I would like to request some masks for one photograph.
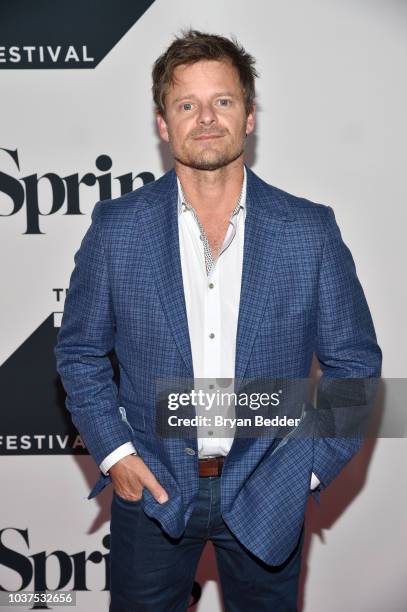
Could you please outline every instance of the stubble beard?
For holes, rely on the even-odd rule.
[[[184,145],[179,151],[174,151],[170,139],[170,145],[174,159],[184,165],[197,170],[213,171],[228,165],[240,157],[244,153],[245,137],[246,135],[244,131],[244,137],[232,150],[228,149],[223,151],[205,150],[198,153],[193,151],[189,151]]]

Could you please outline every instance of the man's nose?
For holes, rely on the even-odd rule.
[[[212,105],[210,104],[203,104],[201,107],[200,112],[198,118],[199,123],[203,125],[209,125],[215,122],[216,122],[217,118],[215,111]]]

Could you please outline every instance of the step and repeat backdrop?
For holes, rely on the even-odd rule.
[[[55,369],[54,350],[75,253],[90,223],[92,209],[98,200],[122,195],[160,177],[172,164],[170,153],[156,132],[151,91],[151,65],[181,30],[189,27],[226,36],[234,35],[257,60],[257,125],[247,142],[246,161],[264,180],[290,192],[333,207],[344,239],[350,248],[369,303],[383,355],[383,376],[403,378],[406,372],[404,246],[406,221],[405,146],[407,131],[406,39],[407,4],[397,0],[280,0],[187,2],[183,0],[72,0],[68,2],[0,0],[0,246],[1,250],[0,437],[0,591],[55,589],[75,591],[77,612],[108,609],[111,485],[92,501],[86,498],[99,473],[64,407],[65,393]],[[402,430],[399,436],[367,440],[359,454],[321,496],[320,507],[309,498],[299,608],[305,612],[404,612],[407,608],[406,554],[407,446]],[[214,552],[209,543],[202,556],[191,597],[190,610],[214,612],[222,609]]]

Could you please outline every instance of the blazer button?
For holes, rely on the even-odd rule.
[[[194,455],[196,454],[194,449],[187,447],[186,446],[185,451],[186,453],[190,455]]]

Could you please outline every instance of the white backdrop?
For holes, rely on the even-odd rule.
[[[96,172],[95,159],[103,153],[113,159],[112,176],[149,171],[157,178],[173,164],[155,129],[151,91],[151,66],[183,26],[234,36],[256,57],[260,78],[257,82],[258,115],[255,135],[248,139],[246,161],[262,179],[289,192],[332,206],[344,239],[351,250],[368,301],[383,354],[383,377],[404,377],[406,373],[405,276],[406,181],[405,176],[407,129],[406,37],[407,3],[400,0],[256,0],[229,0],[195,3],[179,0],[157,0],[94,70],[10,70],[1,72],[0,147],[19,151],[20,169],[0,150],[0,170],[19,179],[30,174],[54,172],[60,176]],[[404,612],[407,608],[407,526],[405,509],[407,502],[407,444],[405,439],[367,441],[362,450],[322,495],[319,507],[310,499],[307,515],[307,535],[303,561],[301,609],[306,612]],[[67,554],[108,552],[101,541],[109,531],[111,486],[91,502],[85,499],[99,472],[91,456],[25,456],[1,456],[2,491],[1,516],[2,543],[28,558],[42,551],[64,550]],[[98,197],[97,187],[80,186],[81,216],[64,216],[65,209],[39,219],[42,235],[26,235],[25,209],[12,216],[0,218],[1,270],[2,279],[0,363],[4,363],[49,315],[62,309],[52,289],[67,287],[73,264],[73,257],[90,222],[90,213]],[[87,561],[87,592],[78,592],[77,612],[107,609],[103,562]],[[196,578],[203,588],[198,612],[215,612],[221,609],[213,551],[208,544]],[[20,588],[20,576],[11,569],[0,565],[0,587],[11,590]],[[50,210],[50,191],[45,180],[40,185],[40,210]],[[47,567],[48,587],[54,588],[59,570],[52,558]],[[10,200],[0,191],[0,212],[10,211]],[[16,529],[29,531],[29,544]],[[120,194],[117,180],[113,182],[113,197]],[[14,406],[1,404],[3,413]]]

